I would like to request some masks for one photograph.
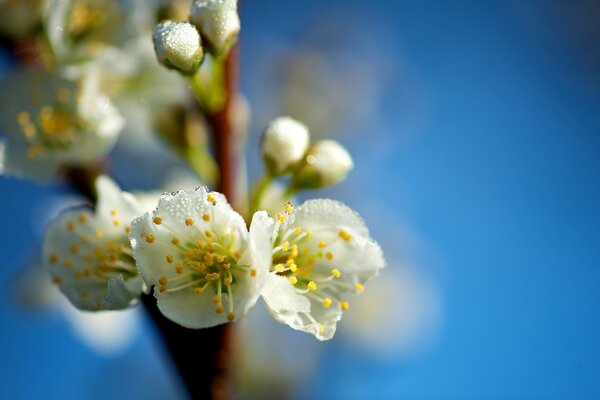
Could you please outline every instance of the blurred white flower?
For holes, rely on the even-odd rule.
[[[303,162],[295,172],[293,177],[294,185],[299,188],[320,188],[332,185],[344,179],[349,171],[353,168],[353,162],[351,157],[347,150],[335,140],[321,140],[313,144],[308,150],[304,158]]]
[[[0,99],[3,109],[1,114],[3,131],[6,135],[4,153],[4,164],[2,172],[26,177],[40,181],[48,181],[57,173],[60,167],[67,165],[83,165],[93,163],[101,159],[113,146],[124,123],[122,118],[109,100],[99,91],[97,70],[90,69],[76,81],[59,75],[54,77],[36,69],[17,70],[3,78],[3,88]]]
[[[310,138],[308,129],[304,124],[289,117],[284,116],[272,120],[266,127],[263,135],[261,148],[263,160],[271,175],[277,176],[289,171],[292,168],[302,159],[308,147]]]
[[[206,188],[198,188],[194,191],[181,191],[163,195],[153,213],[147,213],[132,222],[131,241],[139,271],[148,287],[154,286],[154,294],[157,299],[158,307],[166,317],[181,325],[191,328],[204,328],[236,320],[244,316],[257,300],[261,283],[267,272],[269,260],[259,260],[254,257],[253,245],[249,240],[247,228],[242,217],[232,209],[222,194],[214,192],[208,192]]]
[[[95,183],[99,198],[95,214],[86,209],[74,209],[63,212],[50,224],[46,232],[42,258],[45,269],[62,292],[76,307],[85,310],[110,310],[126,308],[135,302],[142,290],[143,283],[137,271],[127,236],[131,229],[129,223],[138,214],[140,206],[132,195],[122,192],[112,181],[105,177],[99,177]]]
[[[237,11],[237,0],[195,0],[191,7],[189,19],[198,29],[209,50],[213,55],[218,56],[225,55],[236,41],[240,28],[240,20]]]
[[[166,21],[156,26],[153,37],[154,46],[157,58],[159,62],[168,68],[177,70],[186,75],[193,75],[198,69],[203,59],[203,51],[200,36],[194,25],[187,22],[175,21]]]
[[[313,334],[320,340],[327,340],[332,338],[343,311],[350,307],[344,296],[349,293],[362,293],[366,281],[376,276],[385,264],[381,249],[369,236],[369,232],[361,218],[352,210],[340,202],[327,199],[308,200],[295,210],[291,204],[286,204],[286,213],[279,213],[274,221],[263,212],[255,213],[249,233],[256,243],[262,243],[260,236],[266,235],[273,238],[265,256],[263,248],[257,248],[262,257],[272,257],[271,272],[266,280],[262,295],[270,312],[276,320],[298,330]]]

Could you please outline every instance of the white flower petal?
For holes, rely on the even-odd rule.
[[[285,207],[286,212],[277,215],[277,222],[273,230],[271,276],[263,291],[263,297],[271,314],[280,322],[285,323],[295,329],[313,334],[320,340],[327,340],[334,336],[337,322],[341,319],[342,313],[349,306],[344,296],[349,293],[361,293],[364,289],[363,283],[377,275],[385,263],[379,245],[370,238],[368,230],[359,216],[353,211],[341,203],[330,200],[321,199],[308,201],[296,209],[287,203]]]
[[[99,178],[96,183],[100,206],[94,215],[87,208],[71,209],[63,212],[49,224],[45,236],[43,254],[43,262],[46,270],[63,293],[77,307],[84,310],[96,310],[121,309],[133,304],[141,292],[143,283],[136,269],[127,235],[129,227],[118,218],[128,221],[135,215],[136,203],[130,196],[119,192],[118,188],[107,178]]]
[[[130,237],[139,271],[147,286],[154,286],[154,294],[157,299],[159,308],[165,316],[181,325],[192,328],[204,328],[239,319],[254,305],[259,295],[261,276],[265,274],[269,264],[263,258],[262,267],[254,256],[245,223],[242,217],[232,209],[220,193],[208,192],[206,188],[199,188],[194,191],[181,191],[164,194],[152,214],[148,213],[134,220]]]

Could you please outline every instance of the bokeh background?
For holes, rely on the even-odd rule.
[[[432,399],[600,399],[600,60],[600,3],[596,1],[395,1],[309,0],[290,2],[274,1],[244,1],[242,16],[242,92],[247,96],[252,115],[248,157],[250,177],[257,177],[261,170],[257,152],[260,129],[273,117],[284,112],[307,122],[315,136],[334,137],[349,147],[357,166],[346,181],[324,194],[342,200],[360,212],[385,251],[388,267],[368,288],[362,301],[355,300],[332,341],[324,343],[275,323],[258,306],[242,327],[238,385],[241,398],[346,399],[381,398]],[[46,213],[69,194],[63,189],[0,176],[0,208],[3,212],[0,234],[0,355],[0,398],[97,399],[143,399],[186,398],[182,388],[142,310],[90,319],[43,292],[30,299],[26,291],[42,278],[25,267],[34,262]]]

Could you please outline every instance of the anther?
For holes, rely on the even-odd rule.
[[[67,268],[71,268],[73,265],[73,260],[69,259],[66,259],[64,262],[64,266]]]
[[[331,298],[325,298],[324,300],[323,298],[323,303],[322,303],[324,308],[327,308],[331,306],[332,302]]]
[[[277,213],[276,217],[277,221],[282,223],[285,222],[286,218],[285,214],[281,213]]]
[[[286,202],[284,206],[285,212],[287,212],[289,214],[293,212],[294,208],[294,207],[290,202]]]
[[[158,217],[154,217],[153,220],[154,224],[159,225],[161,225],[162,221],[162,218],[157,216]]]
[[[121,221],[120,220],[115,218],[113,221],[113,225],[116,227],[120,226],[121,225]]]
[[[224,309],[222,305],[217,305],[215,308],[215,312],[220,314],[221,313],[225,310]]]
[[[219,295],[215,295],[212,300],[213,304],[219,304],[221,301],[221,297]]]
[[[168,278],[165,276],[163,276],[159,278],[158,283],[161,285],[168,285]]]
[[[150,244],[154,243],[155,239],[154,235],[150,234],[147,234],[145,240],[148,244]]]
[[[341,272],[336,268],[337,269],[332,269],[331,271],[331,275],[332,275],[336,278],[340,278],[341,274]]]
[[[346,301],[342,301],[341,304],[341,309],[344,310],[344,311],[349,309],[349,303]]]
[[[354,285],[355,289],[360,293],[364,292],[364,290],[365,290],[363,285],[359,283],[358,283]]]
[[[229,321],[233,321],[235,318],[235,313],[233,312],[228,312],[227,314],[227,318]]]
[[[321,240],[318,245],[320,247],[318,248],[323,248],[327,245],[326,241],[322,240]]]
[[[110,213],[112,215],[110,216],[115,216],[117,214],[117,210],[116,209],[112,209]]]
[[[60,285],[62,282],[61,278],[57,276],[53,278],[53,283],[57,285]]]
[[[212,194],[208,194],[207,197],[207,201],[211,203],[214,203],[216,200],[215,196]]]
[[[352,239],[352,235],[346,231],[344,230],[340,230],[339,233],[339,237],[346,241],[350,241]]]
[[[165,285],[163,285],[159,287],[159,292],[161,293],[165,293],[163,292],[167,291],[168,287]]]
[[[55,264],[57,263],[59,258],[57,254],[54,253],[49,256],[49,260],[51,264]]]
[[[294,263],[293,263],[288,266],[288,267],[291,272],[296,272],[297,270],[297,265]]]
[[[103,232],[100,230],[95,230],[94,234],[97,239],[99,239],[103,236]]]
[[[207,222],[211,220],[211,216],[208,214],[203,214],[202,219]]]
[[[232,283],[232,278],[228,277],[224,280],[224,285],[226,286],[230,286]]]
[[[250,272],[250,274],[252,277],[256,277],[257,273],[257,271],[254,267]]]
[[[205,230],[205,232],[204,232],[206,237],[208,238],[212,238],[213,234],[210,230]]]
[[[276,271],[281,273],[285,271],[285,269],[284,265],[280,264],[278,264],[274,267]]]
[[[289,243],[290,242],[287,241],[283,242],[282,247],[282,251],[287,252],[289,249]]]
[[[78,218],[80,222],[81,223],[83,224],[87,222],[88,218],[88,216],[87,215],[82,213],[81,215],[80,213]]]
[[[188,226],[192,226],[193,224],[193,220],[192,218],[189,218],[185,219],[185,225]]]
[[[72,221],[68,221],[66,225],[66,226],[69,231],[73,231],[75,228],[75,223]]]
[[[216,272],[214,273],[210,273],[206,274],[206,279],[209,280],[218,280],[220,277],[220,273]]]
[[[175,258],[171,255],[167,255],[166,258],[167,263],[173,263],[174,259]]]
[[[326,258],[331,261],[333,258],[333,254],[331,252],[327,252],[325,255]]]
[[[310,281],[307,285],[307,288],[312,291],[315,291],[317,288],[317,286],[315,282],[314,281]]]
[[[296,235],[300,235],[303,231],[303,228],[299,226],[298,226],[294,228],[294,232]]]
[[[125,227],[124,230],[126,234],[130,234],[131,232],[131,228],[129,225]]]
[[[290,283],[294,285],[297,284],[298,281],[296,277],[294,276],[290,276],[288,279]]]
[[[173,237],[171,241],[172,244],[174,245],[178,245],[179,243],[179,239],[177,237]]]
[[[184,269],[185,268],[181,265],[177,265],[175,269],[176,269],[176,273],[180,274],[183,273]]]

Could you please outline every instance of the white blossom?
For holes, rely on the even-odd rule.
[[[157,299],[158,307],[166,317],[183,326],[191,328],[205,328],[240,319],[256,303],[261,285],[266,275],[270,260],[256,257],[255,244],[250,242],[247,228],[242,217],[232,209],[222,194],[208,191],[204,187],[191,191],[181,191],[163,194],[155,210],[134,220],[130,237],[139,271],[148,287],[154,286],[154,295]]]
[[[272,256],[271,268],[262,291],[262,296],[272,316],[278,321],[298,330],[313,334],[320,340],[327,340],[333,337],[337,322],[350,304],[346,299],[347,293],[361,293],[367,280],[376,276],[385,263],[380,246],[370,238],[369,232],[361,218],[357,214],[342,203],[328,199],[308,200],[296,209],[287,202],[286,212],[277,214],[275,221],[261,213],[255,214],[249,234],[257,243],[261,240],[254,235],[263,236],[266,230],[271,238],[270,253],[263,256]],[[257,247],[257,251],[265,251]]]
[[[315,143],[308,149],[303,163],[294,174],[293,180],[294,184],[297,188],[320,188],[335,184],[344,179],[349,171],[353,168],[353,162],[351,157],[347,150],[335,140],[323,140]]]
[[[128,241],[129,223],[138,212],[140,207],[134,197],[127,193],[121,192],[114,182],[103,176],[96,179],[96,188],[99,198],[95,213],[87,209],[70,209],[60,214],[48,227],[45,235],[43,251],[43,264],[53,281],[67,298],[78,308],[85,310],[112,310],[125,308],[134,303],[141,292],[143,283],[136,269],[132,250]]]
[[[122,118],[106,96],[99,92],[96,71],[91,69],[77,81],[60,76],[52,76],[36,69],[27,69],[14,72],[5,77],[0,98],[3,111],[0,115],[5,136],[4,161],[2,172],[25,177],[40,181],[49,181],[63,165],[86,165],[100,160],[113,146],[124,123]]]
[[[263,158],[267,167],[272,175],[277,176],[288,171],[296,165],[303,157],[308,147],[310,138],[308,129],[304,124],[289,117],[278,117],[269,123],[264,132],[261,146]]]
[[[195,0],[191,7],[189,19],[191,23],[197,27],[211,53],[216,56],[221,56],[227,53],[236,40],[240,29],[240,21],[237,10],[237,0]]]
[[[156,26],[153,37],[154,45],[157,58],[160,63],[169,68],[174,69],[188,75],[194,74],[198,69],[203,59],[203,51],[200,36],[194,25],[187,22],[166,21]]]

